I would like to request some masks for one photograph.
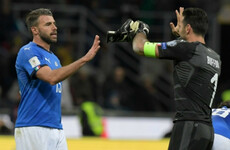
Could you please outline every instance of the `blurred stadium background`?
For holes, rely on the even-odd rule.
[[[174,109],[172,85],[172,61],[162,61],[141,57],[133,53],[129,43],[106,43],[106,32],[109,30],[116,30],[126,19],[131,18],[134,20],[142,20],[150,25],[150,32],[149,39],[152,41],[168,41],[173,39],[170,30],[169,21],[176,23],[174,11],[181,6],[186,7],[199,7],[204,9],[208,13],[210,25],[206,41],[208,45],[221,55],[222,63],[222,72],[215,101],[214,108],[219,102],[230,98],[230,84],[228,66],[228,59],[230,55],[228,38],[226,39],[230,30],[230,0],[222,0],[218,1],[214,0],[185,0],[181,1],[175,0],[109,0],[111,1],[102,0],[1,0],[0,25],[0,67],[1,71],[0,76],[0,134],[5,135],[0,137],[0,147],[6,150],[10,150],[14,149],[13,129],[15,120],[17,116],[17,109],[20,98],[17,82],[14,64],[17,53],[20,47],[29,42],[31,38],[27,30],[24,22],[25,16],[30,10],[41,7],[46,8],[50,8],[53,12],[58,28],[58,43],[52,46],[52,50],[60,59],[63,66],[72,62],[85,54],[91,45],[95,34],[99,35],[101,39],[101,49],[96,58],[82,68],[70,78],[63,82],[63,97],[62,102],[63,122],[67,135],[70,150],[76,148],[85,149],[85,150],[93,148],[104,149],[128,149],[132,150],[141,149],[145,150],[152,149],[167,149],[168,142]],[[103,120],[102,123],[102,131],[94,131],[91,124],[86,120],[90,120],[86,110],[81,105],[88,101],[93,102],[92,111],[96,114],[91,118],[99,117],[99,121]],[[86,119],[85,124],[81,124],[81,119]],[[86,138],[90,136],[97,136],[92,138]]]

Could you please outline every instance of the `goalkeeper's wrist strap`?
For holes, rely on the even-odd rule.
[[[156,47],[157,43],[145,42],[144,47],[144,55],[148,57],[152,57],[155,58],[156,57],[156,53],[155,50],[156,52]]]

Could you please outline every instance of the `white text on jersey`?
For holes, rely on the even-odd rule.
[[[220,68],[219,62],[215,59],[211,58],[212,57],[207,56],[207,64],[211,65],[211,66],[216,68]]]

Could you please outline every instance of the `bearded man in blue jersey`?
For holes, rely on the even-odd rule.
[[[21,48],[17,56],[16,65],[17,76],[19,84],[21,96],[21,99],[18,111],[18,115],[15,127],[15,132],[16,150],[68,150],[67,145],[61,122],[61,105],[62,81],[67,78],[75,72],[82,66],[89,61],[94,58],[100,47],[99,35],[96,35],[92,46],[86,55],[72,63],[66,66],[62,67],[60,61],[50,49],[50,45],[57,42],[57,27],[51,11],[48,9],[40,8],[30,12],[26,18],[26,22],[28,29],[32,34],[33,40]]]

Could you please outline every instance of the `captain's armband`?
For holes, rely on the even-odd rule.
[[[144,55],[148,57],[151,57],[156,58],[156,47],[157,43],[145,42],[144,47]]]

